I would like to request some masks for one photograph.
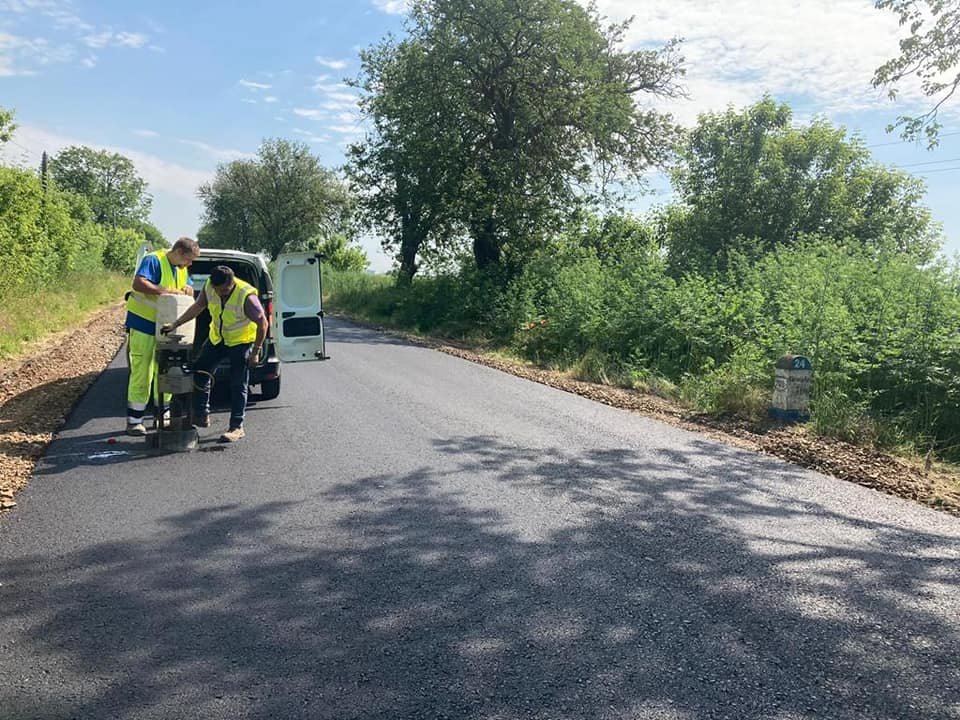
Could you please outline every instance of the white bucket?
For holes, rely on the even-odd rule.
[[[171,294],[158,296],[157,307],[156,336],[157,344],[168,345],[179,343],[193,345],[196,321],[192,320],[177,327],[172,334],[180,337],[176,341],[171,337],[161,334],[161,329],[164,324],[172,323],[184,313],[194,302],[191,296],[178,294],[176,295]]]

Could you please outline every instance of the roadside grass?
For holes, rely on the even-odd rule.
[[[92,312],[110,303],[120,300],[129,286],[129,276],[111,272],[102,272],[73,274],[63,278],[59,286],[10,293],[0,299],[0,306],[4,309],[0,317],[0,360],[8,362],[21,353],[28,344],[78,324]]]

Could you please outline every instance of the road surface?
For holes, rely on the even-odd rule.
[[[227,414],[217,413],[200,453],[147,457],[132,438],[106,444],[122,425],[125,370],[119,360],[96,382],[46,456],[14,512],[0,519],[0,719],[319,718],[633,719],[960,718],[960,519],[724,445],[685,431],[333,320],[329,323],[329,362],[285,366],[281,397],[250,408],[245,442],[216,450]]]

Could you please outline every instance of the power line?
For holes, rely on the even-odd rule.
[[[923,166],[927,165],[944,164],[954,162],[960,162],[960,158],[953,158],[951,159],[942,160],[934,161],[930,161],[922,162],[899,165],[895,166],[901,168],[906,168]]]
[[[917,173],[915,175],[924,176],[936,173],[948,172],[952,171],[956,171],[960,170],[960,166],[955,167],[931,170],[921,173]]]

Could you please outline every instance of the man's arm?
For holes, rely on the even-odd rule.
[[[258,362],[269,328],[269,321],[258,297],[254,295],[250,295],[246,300],[244,306],[244,310],[246,318],[257,325],[257,335],[250,355],[249,362],[250,367],[254,367]]]

